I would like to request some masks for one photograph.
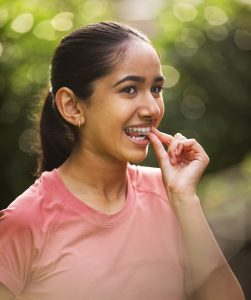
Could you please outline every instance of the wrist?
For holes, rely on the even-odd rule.
[[[173,199],[173,201],[179,201],[177,202],[184,201],[191,201],[197,199],[198,199],[196,191],[196,187],[191,188],[187,187],[178,188],[174,187],[172,187],[169,185],[167,189],[167,194],[169,198]]]
[[[190,208],[194,206],[200,206],[200,202],[199,198],[195,192],[188,193],[168,192],[167,195],[170,202],[173,208],[176,210],[178,209],[178,210],[182,209],[182,207],[186,210],[187,210],[189,206]]]

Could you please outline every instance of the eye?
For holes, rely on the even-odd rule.
[[[153,86],[155,87],[151,87],[151,92],[157,94],[161,93],[162,89],[162,86]]]
[[[132,94],[136,93],[136,88],[133,86],[128,86],[130,87],[126,87],[121,91],[128,94]]]

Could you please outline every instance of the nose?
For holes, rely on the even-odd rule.
[[[138,113],[141,118],[145,118],[150,119],[148,118],[155,119],[156,119],[160,117],[163,113],[164,108],[163,106],[163,102],[162,98],[160,98],[156,99],[152,94],[147,94],[142,100],[141,98],[141,103]]]

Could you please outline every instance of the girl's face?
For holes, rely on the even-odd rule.
[[[123,56],[110,74],[94,82],[94,91],[90,99],[89,104],[83,104],[85,113],[85,123],[82,129],[81,136],[81,144],[83,149],[91,152],[106,160],[113,162],[129,162],[138,163],[145,159],[148,149],[149,141],[145,134],[152,126],[157,127],[162,119],[164,111],[164,106],[161,92],[164,80],[158,55],[152,46],[142,41],[137,40],[131,42]]]

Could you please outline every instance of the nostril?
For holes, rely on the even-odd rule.
[[[141,99],[140,105],[138,109],[138,115],[140,118],[149,119],[158,119],[162,117],[163,115],[164,109],[164,105],[162,97],[154,97],[151,93],[149,94],[145,94]]]

